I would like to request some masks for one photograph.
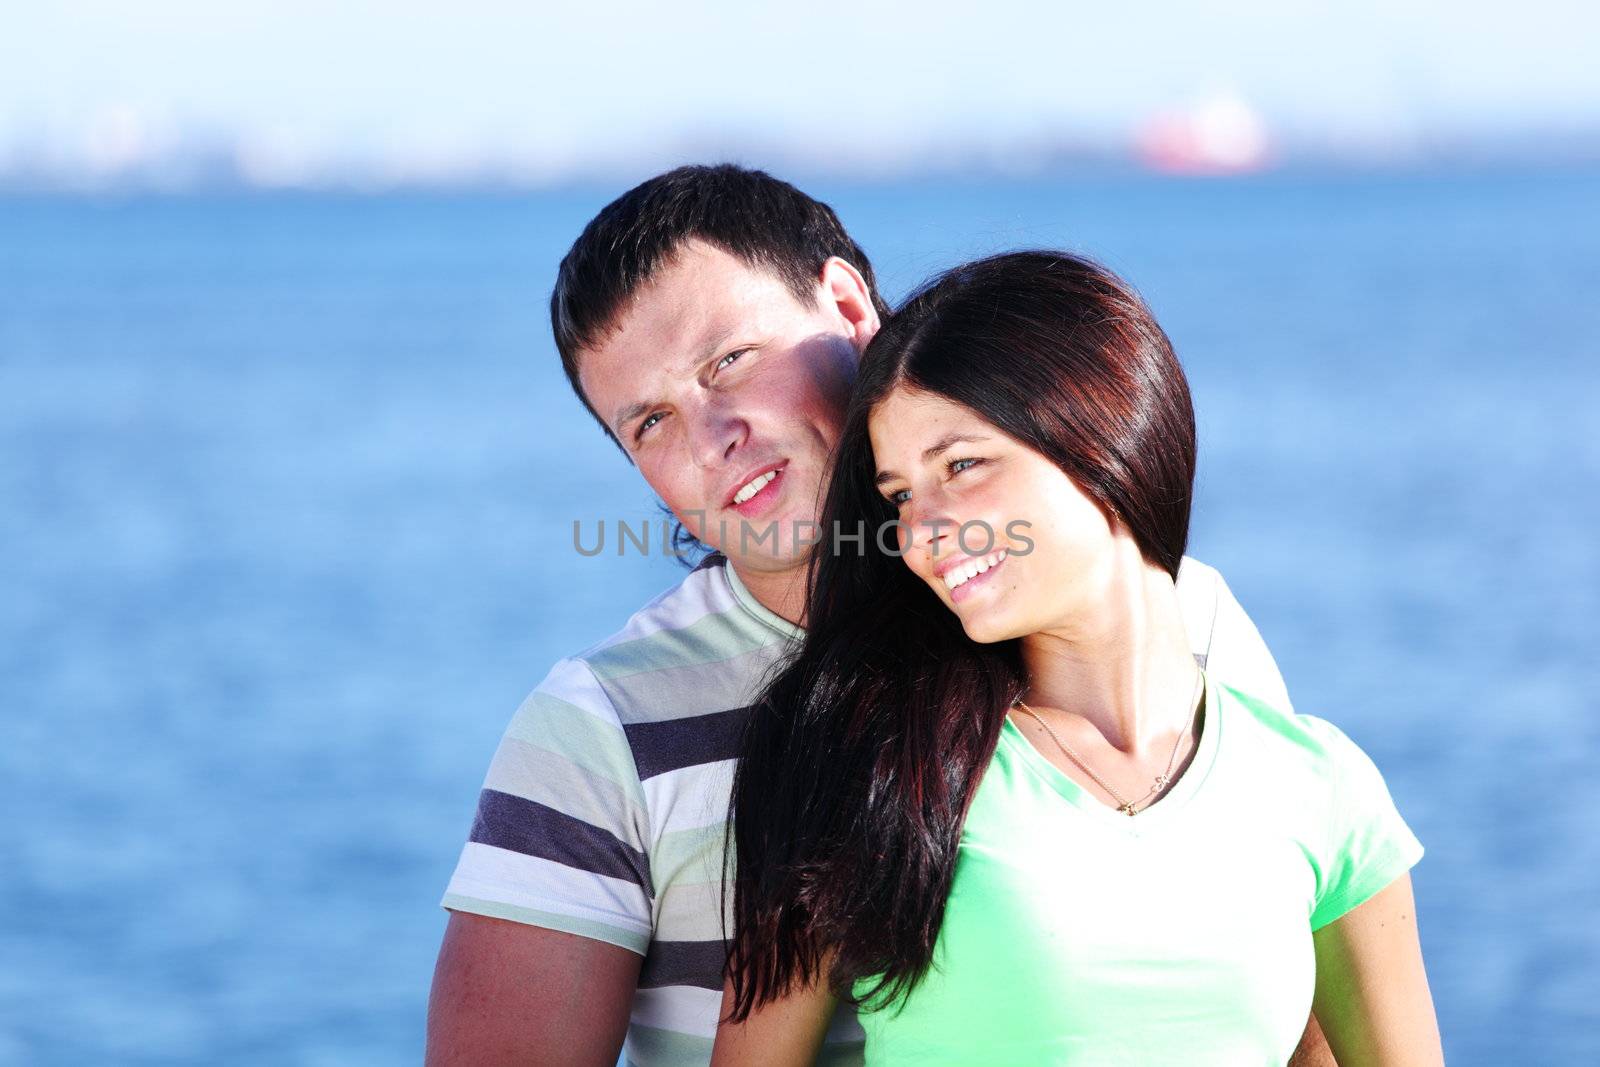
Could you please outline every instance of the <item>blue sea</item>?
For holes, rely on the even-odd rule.
[[[572,523],[659,518],[652,496],[570,395],[549,340],[545,304],[559,255],[617,187],[520,194],[0,198],[0,1063],[387,1064],[419,1060],[429,980],[445,916],[437,903],[468,828],[484,769],[511,711],[555,659],[603,637],[682,571],[661,556],[583,557],[572,549]],[[1202,455],[1192,553],[1220,568],[1276,653],[1298,708],[1336,720],[1374,757],[1428,854],[1414,873],[1422,936],[1448,1057],[1453,1064],[1600,1063],[1600,542],[1600,172],[1487,170],[1419,173],[1282,173],[1221,181],[1114,175],[883,184],[813,183],[870,252],[891,298],[942,266],[1012,246],[1062,245],[1100,257],[1143,290],[1183,356],[1195,387]]]

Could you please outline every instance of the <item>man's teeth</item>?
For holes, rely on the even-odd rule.
[[[1007,556],[1004,549],[985,557],[968,562],[945,573],[942,578],[948,588],[952,590],[979,574],[999,564]]]
[[[757,477],[741,488],[735,495],[733,499],[734,504],[741,504],[755,495],[771,481],[777,477],[778,471],[774,470]]]

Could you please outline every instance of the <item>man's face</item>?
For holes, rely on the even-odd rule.
[[[708,244],[691,240],[624,306],[612,334],[579,357],[579,378],[588,399],[619,439],[651,487],[692,534],[754,572],[781,572],[804,562],[807,542],[818,538],[814,525],[861,349],[878,322],[859,274],[835,258],[819,274],[814,307],[801,303],[780,279]]]

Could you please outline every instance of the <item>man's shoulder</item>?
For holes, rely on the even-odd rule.
[[[1191,556],[1186,555],[1181,558],[1178,574],[1175,581],[1180,591],[1187,590],[1214,595],[1216,586],[1222,579],[1219,570]]]
[[[633,643],[667,633],[689,629],[711,615],[722,613],[738,606],[726,577],[724,556],[713,554],[674,584],[661,592],[634,611],[622,626],[593,644],[564,658],[588,663],[613,661],[619,657],[618,649],[626,650]]]
[[[752,683],[784,648],[784,640],[742,605],[728,577],[726,557],[712,555],[674,585],[636,610],[618,630],[601,640],[558,661],[539,690],[559,690],[585,704],[603,703],[624,725],[729,710],[747,703],[752,695]]]
[[[1190,556],[1183,556],[1175,583],[1180,612],[1196,659],[1204,668],[1209,660],[1219,599],[1219,590],[1222,586],[1220,574],[1213,568]]]

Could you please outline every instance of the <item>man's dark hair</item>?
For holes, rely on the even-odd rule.
[[[850,237],[831,208],[762,171],[724,164],[683,166],[647,180],[608,204],[590,221],[562,261],[551,299],[552,327],[564,370],[574,391],[614,442],[614,434],[583,392],[578,375],[578,353],[602,342],[628,299],[691,238],[701,240],[779,277],[801,303],[812,307],[821,267],[833,255],[850,262],[863,275],[879,314],[887,317],[867,255]]]

